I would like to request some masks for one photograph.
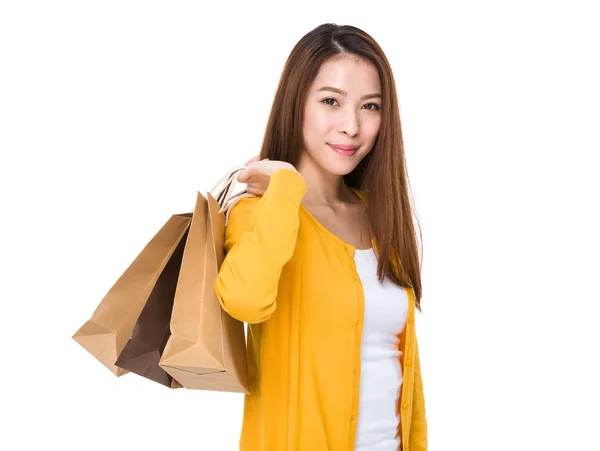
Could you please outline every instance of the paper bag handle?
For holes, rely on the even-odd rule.
[[[245,189],[237,193],[232,194],[233,189],[240,173],[243,170],[248,166],[239,166],[233,168],[217,181],[210,191],[220,207],[219,213],[225,213],[225,226],[227,226],[229,213],[235,204],[240,200],[247,197],[256,197],[255,195],[248,193]],[[217,192],[217,189],[222,183],[223,185]]]

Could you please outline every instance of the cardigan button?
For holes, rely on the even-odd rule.
[[[411,366],[412,364],[412,360],[407,360],[406,362],[406,366]]]
[[[414,317],[412,316],[410,316],[408,320],[408,322],[412,324],[413,322],[414,324]]]
[[[406,403],[405,402],[402,406],[403,409],[407,409],[408,408],[408,404]]]

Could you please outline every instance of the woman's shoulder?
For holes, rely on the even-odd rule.
[[[232,201],[228,206],[226,210],[229,217],[228,219],[228,223],[238,220],[243,220],[249,216],[253,212],[254,208],[258,203],[262,196],[251,195],[247,193],[243,193],[237,198]]]

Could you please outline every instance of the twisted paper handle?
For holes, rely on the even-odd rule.
[[[225,226],[227,226],[228,222],[229,213],[235,204],[242,199],[248,197],[255,197],[255,195],[248,193],[245,189],[235,194],[232,194],[233,189],[238,178],[240,172],[248,166],[240,166],[233,168],[218,181],[215,184],[210,191],[220,207],[219,213],[225,213]],[[215,190],[222,184],[224,185],[217,191]]]

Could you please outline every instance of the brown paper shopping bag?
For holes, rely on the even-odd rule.
[[[134,327],[131,337],[120,354],[114,365],[171,388],[180,388],[183,387],[158,365],[165,346],[170,335],[170,321],[176,287],[188,232],[186,232],[168,262],[157,281]]]
[[[186,388],[206,390],[248,393],[248,379],[244,328],[243,323],[236,320],[223,311],[214,291],[214,283],[224,256],[224,234],[228,211],[233,204],[249,194],[238,195],[232,200],[231,191],[240,169],[229,174],[222,191],[215,197],[209,192],[205,198],[199,191],[185,248],[176,291],[170,326],[171,334],[160,361],[160,366]]]
[[[191,220],[191,213],[172,216],[155,235],[108,292],[97,307],[90,320],[86,321],[72,337],[76,341],[118,377],[129,372],[116,366],[115,362],[130,338],[135,325],[158,280],[189,228]]]

